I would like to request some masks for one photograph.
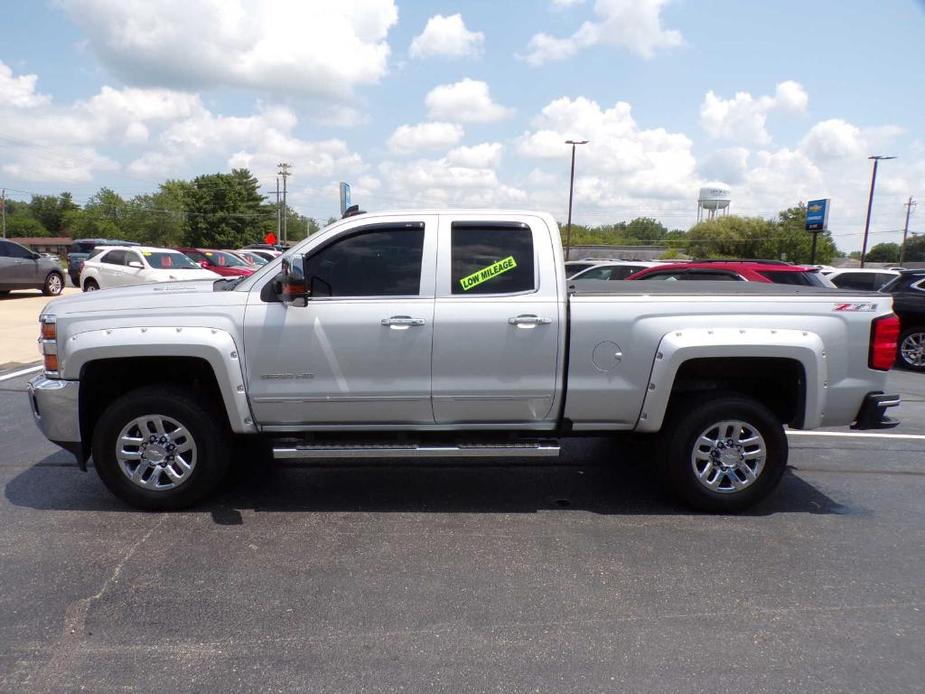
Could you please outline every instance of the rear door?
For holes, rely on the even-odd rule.
[[[544,220],[526,215],[522,221],[497,220],[473,215],[441,215],[440,225],[433,353],[433,409],[437,424],[537,424],[553,420],[564,316],[558,301],[558,288],[550,232]],[[540,267],[551,271],[541,274]]]
[[[124,270],[125,256],[125,252],[121,250],[112,250],[104,253],[100,256],[98,271],[100,288],[108,288],[124,286],[125,282]]]

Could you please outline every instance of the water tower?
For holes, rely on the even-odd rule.
[[[699,191],[697,211],[697,221],[699,222],[705,219],[714,219],[718,212],[723,215],[728,214],[729,207],[731,202],[731,190],[726,184],[718,182],[713,182],[701,187]]]

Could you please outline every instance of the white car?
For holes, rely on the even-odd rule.
[[[595,263],[590,267],[570,276],[568,280],[623,280],[638,271],[664,264],[656,261],[610,261]]]
[[[271,261],[283,254],[282,253],[273,249],[267,248],[247,248],[245,249],[241,249],[237,252],[245,251],[253,255],[261,257],[269,261]]]
[[[835,286],[842,289],[876,291],[901,274],[897,271],[879,268],[841,268],[830,272],[822,271],[823,275]]]
[[[85,292],[108,288],[153,283],[186,280],[219,279],[219,275],[201,267],[181,252],[169,249],[153,247],[98,247],[84,263],[80,276],[80,285]]]

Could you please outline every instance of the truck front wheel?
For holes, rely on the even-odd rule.
[[[672,491],[694,508],[710,512],[736,512],[750,507],[770,494],[780,482],[788,460],[788,445],[783,426],[773,412],[756,400],[741,395],[725,394],[684,400],[676,405],[661,433],[667,439],[663,449],[662,463],[667,480]]]
[[[229,457],[227,445],[228,435],[221,423],[222,418],[190,389],[177,386],[156,386],[142,388],[123,395],[108,406],[98,420],[93,435],[92,450],[95,467],[104,484],[117,496],[134,507],[154,511],[179,509],[193,504],[214,490],[226,473]]]

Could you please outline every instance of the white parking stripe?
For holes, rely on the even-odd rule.
[[[925,440],[925,435],[903,434],[880,433],[860,432],[856,433],[852,432],[803,431],[799,430],[787,430],[787,434],[791,436],[804,436],[858,438],[892,439],[899,440]]]
[[[43,368],[41,365],[15,371],[1,376],[0,377],[0,382],[12,379],[21,376],[39,371]]]

